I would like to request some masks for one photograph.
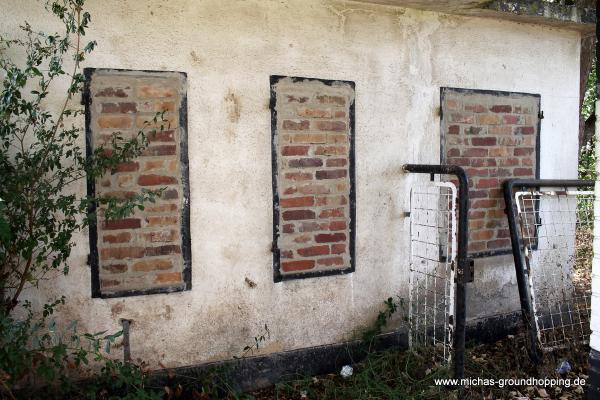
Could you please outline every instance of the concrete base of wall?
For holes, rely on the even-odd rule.
[[[600,399],[600,352],[592,349],[590,353],[590,365],[588,373],[589,377],[587,383],[587,399],[593,400]]]
[[[186,388],[198,387],[200,382],[205,381],[214,373],[226,378],[237,390],[250,391],[270,386],[278,382],[339,371],[344,365],[356,363],[364,359],[367,354],[359,341],[348,342],[314,347],[235,360],[203,364],[195,366],[177,368],[172,370],[160,370],[153,373],[149,380],[148,387],[161,387],[179,384]],[[467,342],[484,343],[494,342],[516,332],[521,325],[521,313],[517,312],[468,322],[466,335]],[[381,350],[396,347],[404,350],[408,348],[408,340],[406,332],[396,332],[380,335],[374,350]]]

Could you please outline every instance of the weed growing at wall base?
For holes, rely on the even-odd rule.
[[[252,344],[244,346],[241,357],[233,357],[239,359],[243,358],[249,355],[253,355],[254,351],[258,351],[263,343],[270,339],[270,332],[266,323],[263,329],[258,335],[254,337],[254,341]]]
[[[398,303],[396,303],[392,297],[390,297],[384,302],[385,308],[383,311],[379,311],[376,319],[374,323],[371,327],[363,331],[361,337],[362,342],[368,346],[369,352],[372,345],[375,340],[376,340],[377,336],[381,334],[384,327],[386,327],[389,320],[398,310]],[[404,299],[400,298],[399,300],[400,306],[405,307]]]
[[[303,399],[349,399],[358,400],[393,399],[470,399],[530,399],[537,398],[584,399],[582,382],[586,380],[587,362],[589,349],[585,346],[549,355],[538,366],[532,363],[527,355],[525,335],[520,334],[489,344],[467,346],[465,357],[465,373],[469,386],[452,386],[450,370],[435,361],[435,355],[426,351],[411,352],[395,348],[369,354],[366,359],[354,365],[354,374],[345,380],[337,373],[315,376],[300,376],[278,384],[273,387],[253,392],[253,398],[259,400],[275,399],[280,400]],[[556,373],[556,368],[564,358],[569,360],[574,369],[564,374]]]

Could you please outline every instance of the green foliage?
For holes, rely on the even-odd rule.
[[[25,287],[35,286],[51,272],[69,273],[67,261],[74,245],[73,235],[95,221],[95,208],[107,219],[122,218],[143,207],[143,201],[153,201],[158,192],[144,192],[130,199],[120,199],[98,196],[78,196],[75,184],[85,178],[96,179],[114,170],[119,163],[126,162],[139,155],[148,144],[143,130],[129,140],[119,132],[114,132],[109,145],[99,145],[87,158],[82,138],[82,129],[77,125],[83,112],[73,97],[82,91],[84,78],[78,65],[97,44],[92,41],[83,46],[81,42],[91,18],[90,14],[83,11],[83,0],[54,0],[47,3],[47,9],[63,22],[65,32],[52,34],[36,31],[27,23],[21,26],[23,37],[18,39],[0,38],[0,46],[6,48],[0,56],[0,73],[4,76],[0,98],[0,197],[3,201],[0,223],[0,294],[5,312],[9,312],[17,305],[19,296]],[[59,112],[51,113],[45,99],[56,95],[50,92],[51,84],[58,81],[66,82],[68,87]],[[9,56],[9,49],[21,49],[26,55],[21,66]],[[152,122],[162,119],[162,114],[157,114]],[[10,226],[10,234],[5,234],[5,225]]]
[[[585,121],[586,120],[595,113],[596,91],[597,82],[596,67],[596,61],[594,58],[592,62],[592,67],[589,75],[584,98],[582,105],[581,113]]]
[[[576,233],[576,260],[581,261],[574,264],[576,269],[587,270],[591,270],[591,261],[593,257],[593,247],[592,249],[593,235],[594,215],[593,204],[590,205],[589,196],[579,196],[577,207],[577,217],[580,224]],[[595,181],[597,176],[596,169],[596,137],[592,136],[590,142],[583,146],[580,151],[578,170],[578,178],[584,180],[590,180]],[[595,190],[592,186],[589,190]]]
[[[84,78],[79,65],[96,46],[96,42],[82,43],[91,19],[90,14],[83,9],[84,0],[45,0],[47,12],[62,23],[62,33],[39,32],[25,21],[15,38],[0,37],[0,366],[0,396],[13,397],[13,390],[23,387],[51,385],[51,393],[68,394],[67,398],[153,398],[152,393],[143,390],[143,372],[139,366],[117,362],[106,357],[121,333],[78,333],[76,321],[66,329],[60,329],[51,317],[65,301],[65,296],[34,311],[31,303],[20,299],[24,289],[38,287],[40,281],[69,273],[68,262],[76,234],[96,222],[96,213],[108,220],[122,218],[143,207],[145,201],[154,201],[161,191],[139,193],[129,200],[81,194],[80,182],[89,179],[94,180],[114,172],[118,165],[139,156],[149,142],[143,128],[131,139],[116,131],[107,145],[98,145],[91,154],[86,154],[81,123],[83,111],[77,100],[83,89]],[[79,368],[90,363],[105,365],[98,377],[85,385],[72,385],[72,379]],[[165,120],[162,114],[157,114],[146,126]],[[66,87],[66,91],[62,93],[53,88]],[[61,99],[57,110],[53,106]]]
[[[5,211],[6,207],[4,202],[0,197],[0,243],[8,243],[11,238],[11,232],[10,227],[5,216]]]
[[[71,322],[68,327],[62,329],[52,317],[60,306],[66,302],[63,297],[53,302],[46,304],[41,317],[35,317],[29,302],[24,303],[25,317],[16,319],[9,315],[0,315],[0,353],[1,381],[9,398],[15,388],[20,397],[35,398],[58,398],[87,399],[106,398],[147,399],[160,398],[152,392],[145,390],[143,383],[145,378],[143,369],[138,365],[116,361],[109,358],[110,352],[117,339],[122,335],[122,331],[110,334],[105,331],[93,333],[80,333],[76,321]],[[83,367],[91,367],[92,362],[104,364],[99,374],[86,381],[76,382],[77,374]]]
[[[596,138],[593,134],[590,140],[581,146],[579,155],[578,174],[578,178],[584,180],[596,180],[596,163],[597,159],[596,152]],[[581,115],[587,121],[595,112],[595,106],[597,94],[597,89],[596,62],[594,58],[589,76],[585,96],[582,105]],[[593,221],[593,209],[590,209],[587,201],[584,200],[578,203],[578,218],[582,221]],[[578,246],[578,253],[584,249],[591,252],[591,248]],[[583,232],[578,232],[578,235],[583,235]],[[582,243],[586,244],[584,239]]]
[[[585,179],[596,180],[596,175],[595,169],[596,161],[596,152],[595,150],[596,140],[594,135],[588,143],[584,143],[580,150],[578,171],[579,179]],[[592,62],[592,67],[588,79],[584,99],[582,104],[581,113],[583,119],[587,121],[595,112],[595,105],[597,98],[597,85],[596,62],[595,57]]]
[[[261,333],[254,337],[254,343],[247,345],[243,348],[242,355],[239,357],[233,357],[237,359],[246,357],[246,356],[254,354],[254,350],[255,351],[259,350],[261,344],[269,339],[270,339],[270,331],[266,323]]]
[[[139,400],[159,400],[164,398],[158,391],[150,390],[144,386],[146,372],[139,366],[135,364],[122,362],[114,360],[106,360],[100,375],[89,381],[76,391],[70,393],[79,393],[81,398],[90,399],[116,399]]]
[[[398,309],[398,305],[391,296],[388,299],[384,301],[385,308],[383,311],[379,311],[378,315],[373,325],[362,333],[362,340],[370,346],[376,337],[378,335],[382,333],[382,329],[386,326],[388,321],[392,316]]]
[[[596,141],[595,137],[592,137],[591,141],[582,147],[580,154],[579,160],[578,173],[579,179],[592,180],[596,180],[596,153],[595,149],[596,145]]]
[[[274,389],[269,390],[270,394],[256,398],[295,399],[299,398],[316,399],[440,399],[457,398],[457,390],[451,390],[434,384],[434,379],[450,377],[448,369],[435,363],[427,353],[403,352],[396,349],[391,349],[381,352],[369,353],[364,361],[355,365],[353,375],[346,380],[335,374],[316,377],[307,377],[303,379],[278,384]]]
[[[421,349],[417,352],[404,350],[396,347],[380,352],[372,352],[362,361],[354,364],[354,374],[345,380],[338,374],[293,377],[289,380],[278,384],[273,388],[269,388],[252,393],[256,399],[316,399],[329,400],[346,399],[361,400],[384,399],[438,399],[471,400],[492,399],[543,398],[534,386],[490,385],[478,384],[462,387],[436,385],[434,380],[450,378],[451,374],[447,366],[441,365],[434,353]],[[580,345],[546,354],[541,363],[535,364],[528,357],[526,334],[514,335],[493,343],[467,346],[465,357],[465,377],[497,380],[501,379],[560,378],[555,371],[562,360],[568,359],[573,367],[573,371],[566,376],[573,381],[577,376],[581,377],[588,372],[589,347]],[[560,385],[544,388],[550,396],[545,398],[562,398],[577,399],[582,397],[583,392],[582,388],[571,384],[570,388]]]

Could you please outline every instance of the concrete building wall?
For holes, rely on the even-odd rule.
[[[545,116],[541,124],[541,178],[571,178],[576,177],[579,81],[579,33],[538,26],[333,0],[248,1],[198,0],[158,1],[88,0],[92,21],[87,37],[98,41],[98,49],[84,62],[86,67],[181,71],[187,73],[192,265],[192,290],[178,293],[108,299],[91,298],[90,270],[86,263],[89,251],[87,232],[83,232],[72,255],[70,275],[56,278],[42,289],[49,296],[66,293],[68,300],[62,319],[78,319],[83,330],[119,330],[119,318],[133,319],[131,330],[132,357],[145,359],[153,367],[186,365],[237,356],[266,323],[272,333],[262,352],[274,352],[343,341],[352,337],[360,327],[372,323],[383,300],[391,296],[408,297],[409,221],[402,215],[408,208],[410,183],[425,178],[401,174],[400,166],[407,162],[438,163],[440,158],[440,86],[539,93]],[[272,253],[271,124],[269,105],[269,75],[288,75],[356,82],[356,271],[352,274],[273,283]],[[475,283],[469,285],[468,312],[471,319],[520,309],[511,257],[503,256],[476,260]],[[11,33],[25,19],[40,29],[50,23],[40,3],[30,0],[6,0],[0,18],[0,33]],[[84,194],[85,181],[73,189]],[[392,329],[404,323],[398,316]]]
[[[591,348],[597,351],[600,351],[600,229],[600,198],[597,197],[595,203],[594,216],[595,214],[594,233],[594,242],[593,246],[594,252],[594,257],[592,263],[592,286],[591,309],[591,319],[590,324],[592,332],[590,339],[590,344]],[[597,119],[596,134],[596,140],[598,140],[598,136],[600,123],[600,119]],[[597,176],[600,176],[600,162],[597,161],[596,168]],[[597,194],[600,189],[600,181],[597,180],[595,190]],[[596,102],[596,107],[600,106],[600,102]]]

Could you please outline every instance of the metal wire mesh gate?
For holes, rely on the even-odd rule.
[[[590,332],[591,269],[594,212],[593,214],[594,191],[589,189],[593,182],[583,181],[511,180],[505,184],[505,199],[508,205],[507,210],[523,315],[531,337],[531,354],[536,361],[540,358],[539,351],[548,351],[574,343],[580,343],[588,340]]]
[[[468,178],[462,167],[449,165],[433,165],[407,164],[402,167],[405,172],[427,174],[431,175],[431,182],[423,186],[415,187],[411,192],[411,245],[409,307],[409,345],[414,348],[420,346],[433,346],[439,350],[442,358],[447,362],[454,361],[454,378],[464,377],[464,359],[465,341],[466,291],[467,271],[470,265],[467,255],[468,241],[468,227],[467,220],[469,204],[468,187]],[[458,182],[458,191],[454,184],[447,182],[434,182],[434,175],[453,175],[454,180]]]
[[[410,348],[433,346],[444,361],[449,363],[452,355],[452,339],[454,328],[454,294],[455,290],[454,271],[457,245],[456,240],[456,187],[450,182],[433,182],[429,185],[417,186],[411,189],[410,227],[411,235],[411,250],[409,296],[409,344]]]

